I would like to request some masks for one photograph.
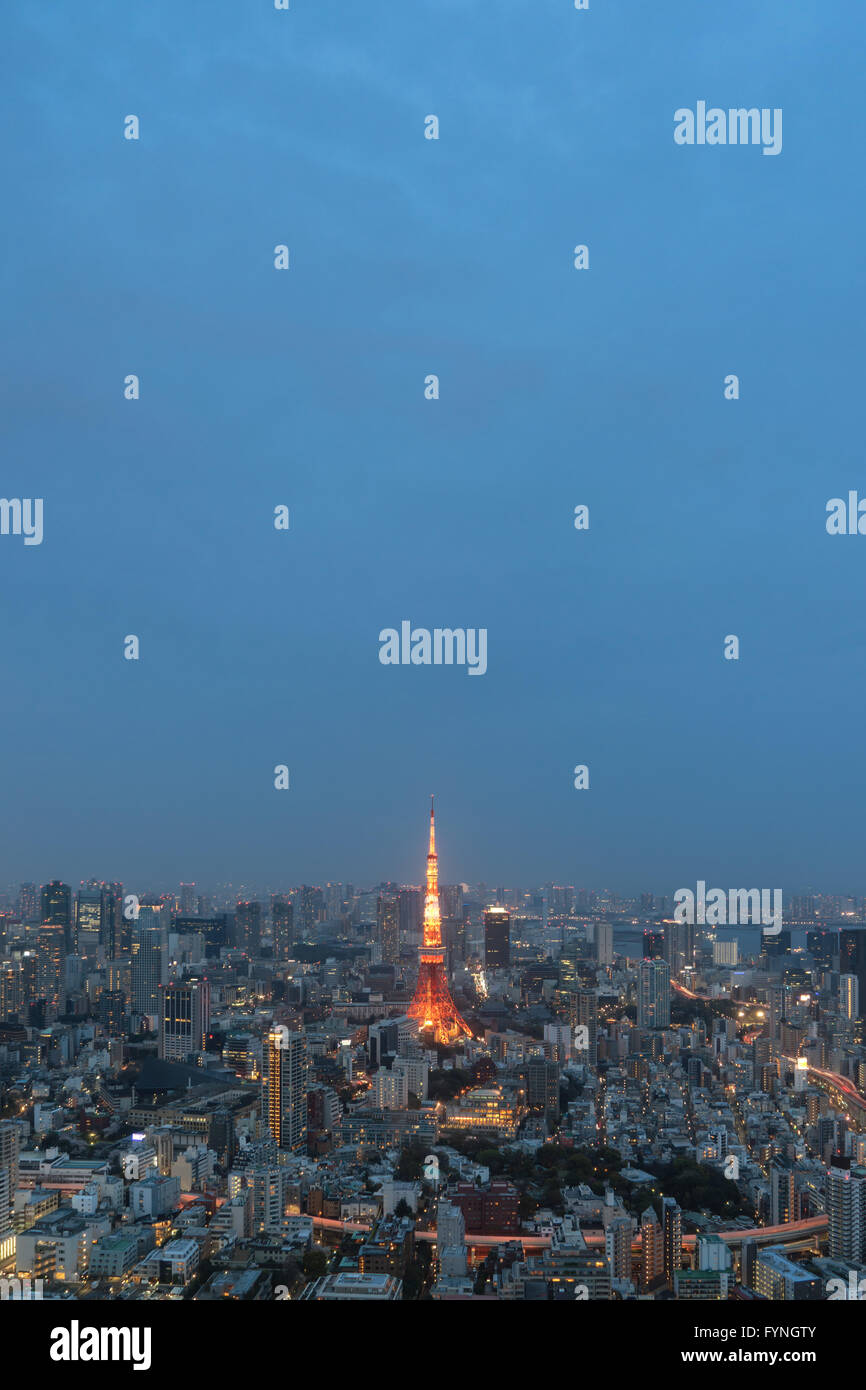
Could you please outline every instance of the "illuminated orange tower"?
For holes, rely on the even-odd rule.
[[[433,801],[431,796],[429,849],[427,859],[427,881],[423,925],[423,943],[420,949],[419,972],[414,996],[408,1011],[409,1017],[416,1019],[422,1031],[431,1029],[436,1041],[445,1044],[451,1043],[461,1036],[471,1036],[471,1031],[458,1012],[452,999],[445,971],[445,952],[442,944],[438,881],[438,858],[435,845],[435,827]]]

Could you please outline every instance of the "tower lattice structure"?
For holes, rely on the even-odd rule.
[[[422,1031],[431,1030],[436,1041],[445,1044],[451,1043],[461,1036],[471,1036],[471,1031],[459,1013],[452,999],[445,970],[445,950],[442,943],[438,880],[438,857],[435,844],[435,823],[433,803],[431,796],[429,849],[427,859],[427,882],[424,912],[422,945],[419,954],[419,971],[414,996],[408,1011],[409,1017],[417,1020]]]

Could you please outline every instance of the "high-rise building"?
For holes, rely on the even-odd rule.
[[[91,881],[86,887],[81,887],[76,896],[74,926],[74,949],[76,955],[92,954],[101,943],[102,906],[103,904],[101,886]]]
[[[37,940],[38,975],[38,988],[40,993],[52,1007],[62,1011],[64,999],[64,966],[67,953],[65,946],[67,932],[64,924],[59,921],[55,923],[46,922],[39,928]]]
[[[645,959],[664,960],[666,952],[666,933],[664,929],[643,928],[643,955]]]
[[[21,883],[18,900],[18,911],[21,921],[27,924],[32,924],[40,921],[40,892],[35,883]]]
[[[159,920],[158,914],[152,907],[142,906],[133,930],[131,974],[132,990],[132,1005],[135,1012],[154,1017],[159,1016],[159,986],[168,983],[168,958],[166,933]]]
[[[314,926],[323,916],[323,894],[320,888],[307,885],[302,885],[299,891],[300,917],[300,927],[303,939],[307,939],[312,935]]]
[[[251,957],[259,956],[261,952],[262,904],[256,901],[239,901],[236,906],[235,915],[236,945]]]
[[[124,931],[123,904],[123,885],[117,881],[101,884],[102,902],[100,929],[100,943],[109,959],[113,959],[121,955]]]
[[[179,895],[179,911],[181,916],[196,916],[197,906],[196,883],[191,883],[181,883]]]
[[[443,885],[440,892],[441,905],[443,916],[457,920],[462,920],[464,915],[464,893],[462,884],[456,885]]]
[[[41,888],[41,924],[62,926],[64,930],[64,954],[73,954],[72,896],[70,887],[59,881],[52,881]]]
[[[484,912],[484,953],[485,969],[507,968],[510,964],[510,915],[505,908],[490,906]]]
[[[771,1225],[776,1226],[796,1220],[796,1204],[795,1181],[793,1169],[789,1166],[780,1162],[774,1162],[771,1168]]]
[[[714,966],[736,967],[738,963],[738,944],[736,939],[722,941],[718,940],[713,942],[713,962]]]
[[[210,1026],[210,987],[207,980],[172,982],[159,987],[159,1056],[168,1060],[183,1061],[204,1051],[206,1034]]]
[[[671,999],[669,966],[665,960],[643,959],[640,964],[638,987],[638,1027],[646,1029],[664,1028],[670,1026],[670,1017]]]
[[[662,1201],[663,1229],[663,1253],[664,1274],[668,1283],[673,1287],[675,1274],[679,1271],[682,1265],[682,1211],[674,1198],[664,1197]]]
[[[526,1064],[526,1099],[529,1107],[542,1110],[549,1129],[552,1133],[560,1121],[560,1105],[559,1082],[560,1069],[556,1062],[549,1061],[541,1054],[530,1056]]]
[[[578,989],[574,994],[575,1007],[574,1016],[576,1056],[579,1061],[595,1065],[598,1059],[598,1002],[597,991],[590,989]],[[586,1047],[582,1046],[585,1038]],[[585,1028],[587,1032],[578,1031]]]
[[[783,986],[771,986],[766,990],[767,1000],[767,1019],[768,1037],[772,1040],[777,1040],[780,1034],[781,1026],[785,1013],[786,992]]]
[[[389,1070],[382,1068],[375,1075],[371,1090],[371,1102],[378,1108],[392,1110],[405,1110],[408,1105],[408,1076],[404,1070]]]
[[[679,975],[684,969],[695,967],[695,924],[691,922],[672,921],[664,923],[662,931],[664,944],[662,953],[669,966],[671,975]]]
[[[797,1301],[816,1300],[821,1299],[823,1287],[821,1278],[811,1273],[801,1265],[791,1260],[781,1250],[763,1250],[755,1257],[754,1288],[763,1298],[774,1301]]]
[[[664,1247],[663,1234],[653,1207],[647,1207],[642,1215],[640,1224],[641,1244],[641,1283],[644,1289],[651,1288],[664,1274]]]
[[[211,958],[218,958],[222,947],[229,945],[231,914],[223,913],[216,916],[208,916],[200,912],[192,917],[174,917],[173,930],[180,935],[197,935],[200,939],[200,948],[204,956]]]
[[[445,1200],[439,1200],[437,1208],[436,1237],[436,1255],[439,1277],[464,1276],[467,1269],[467,1254],[465,1240],[466,1224],[463,1212],[457,1205]]]
[[[866,1171],[853,1165],[850,1157],[835,1153],[831,1158],[827,1176],[826,1205],[828,1220],[828,1254],[830,1258],[858,1264],[863,1260],[866,1228]]]
[[[294,936],[293,929],[294,912],[292,903],[286,895],[273,895],[271,899],[271,916],[273,937],[274,959],[279,963],[284,963],[290,960]]]
[[[633,1219],[623,1214],[605,1225],[605,1249],[612,1279],[618,1281],[631,1282]]]
[[[410,942],[414,945],[422,934],[424,909],[424,896],[418,888],[410,887],[402,887],[398,893],[399,927],[400,941],[405,942]]]
[[[302,1153],[306,1147],[308,1127],[307,1110],[308,1057],[306,1035],[294,1033],[281,1026],[272,1030],[268,1037],[265,1052],[267,1070],[263,1082],[263,1101],[269,1130],[278,1148]]]
[[[866,1000],[866,928],[845,928],[839,932],[839,968],[841,974],[852,974],[857,977],[859,997]]]
[[[435,828],[433,804],[431,799],[429,847],[427,861],[427,885],[424,910],[422,944],[420,950],[419,970],[414,997],[407,1012],[409,1017],[417,1020],[420,1030],[431,1030],[436,1041],[450,1044],[460,1036],[471,1036],[471,1031],[459,1014],[453,1002],[445,970],[445,950],[442,944],[438,883],[438,858],[435,845]]]
[[[382,963],[398,964],[400,958],[399,907],[398,897],[392,896],[379,896],[377,907],[377,930]]]
[[[815,929],[807,931],[806,935],[807,949],[820,969],[831,971],[834,966],[834,958],[839,955],[840,943],[839,929]]]
[[[15,1192],[18,1185],[19,1130],[17,1125],[10,1121],[0,1120],[0,1268],[15,1252],[15,1238],[13,1224],[13,1207]]]
[[[110,1038],[119,1038],[123,1036],[125,1031],[125,1017],[126,997],[122,990],[103,990],[99,997],[98,1011],[100,1020]]]
[[[840,1006],[845,1017],[852,1021],[856,1021],[860,1017],[859,1002],[859,982],[857,976],[853,974],[842,974],[840,978],[839,986]]]
[[[607,966],[612,964],[614,959],[613,934],[613,924],[600,922],[595,925],[595,941],[597,962],[601,966]]]

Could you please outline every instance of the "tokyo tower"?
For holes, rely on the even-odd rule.
[[[420,949],[419,972],[414,996],[407,1015],[417,1020],[421,1031],[432,1030],[435,1040],[448,1045],[461,1036],[472,1036],[471,1031],[458,1012],[452,999],[445,971],[445,951],[442,944],[438,881],[438,858],[435,845],[435,827],[433,801],[431,796],[429,849],[427,859],[427,882],[423,926],[423,943]]]

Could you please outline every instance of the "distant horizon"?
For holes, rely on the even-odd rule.
[[[229,880],[208,884],[189,879],[167,884],[145,881],[140,877],[67,878],[56,874],[49,877],[12,880],[1,890],[7,898],[14,898],[24,885],[34,885],[38,890],[51,882],[63,882],[75,893],[86,888],[89,883],[118,883],[142,895],[179,895],[181,887],[194,888],[196,897],[228,897],[235,892],[248,891],[249,896],[264,901],[272,895],[293,893],[303,887],[322,889],[330,885],[351,886],[355,897],[377,892],[390,883],[398,890],[409,889],[424,892],[424,878],[413,881],[384,877],[374,881],[345,878],[316,879],[303,877],[276,885]],[[461,887],[473,897],[481,885],[495,894],[539,895],[548,887],[594,894],[602,899],[612,896],[620,902],[636,904],[638,912],[658,912],[662,897],[672,912],[676,890],[690,885],[678,884],[676,889],[660,890],[645,887],[635,890],[621,890],[610,886],[598,887],[569,882],[561,878],[537,884],[523,885],[480,878],[471,880],[450,880],[440,874],[440,894],[447,888]],[[805,888],[788,891],[782,888],[784,909],[787,914],[792,899],[806,898],[862,901],[866,907],[866,895],[830,889]],[[641,908],[639,901],[641,894],[652,894],[655,900],[651,908]],[[585,910],[575,903],[572,915],[583,915]],[[734,928],[737,924],[715,923],[718,929]],[[706,880],[708,890],[722,884]],[[600,907],[596,903],[585,915]],[[554,909],[550,915],[563,915]],[[761,887],[758,883],[742,887]]]

